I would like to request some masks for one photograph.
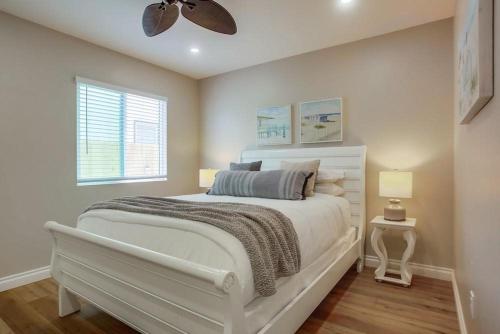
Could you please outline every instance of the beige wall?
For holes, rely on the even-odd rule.
[[[307,100],[340,96],[344,98],[345,125],[343,145],[367,144],[368,148],[367,183],[367,212],[369,218],[381,213],[386,200],[378,197],[378,171],[396,168],[414,171],[414,198],[405,202],[409,216],[418,217],[418,239],[414,261],[439,266],[452,266],[453,164],[453,20],[445,20],[406,30],[236,71],[203,80],[200,85],[201,130],[201,167],[226,167],[230,160],[236,160],[240,151],[255,146],[256,109],[263,106],[282,105]],[[400,257],[403,246],[400,237],[391,236],[388,243],[391,257]],[[294,118],[298,118],[297,108],[294,104]],[[373,254],[369,245],[367,252]]]
[[[452,93],[452,20],[446,20],[390,34],[236,71],[197,82],[184,76],[96,46],[19,19],[0,12],[0,88],[0,153],[0,224],[0,277],[47,265],[51,241],[41,227],[49,218],[72,226],[83,208],[98,200],[132,194],[169,195],[196,191],[198,159],[201,155],[202,167],[225,167],[230,160],[236,160],[240,151],[255,146],[255,110],[259,107],[336,96],[343,96],[345,112],[344,145],[368,144],[368,217],[379,214],[386,201],[377,196],[378,171],[395,168],[415,171],[415,198],[405,201],[409,215],[419,218],[419,238],[414,261],[441,266],[452,266],[452,158],[453,150]],[[75,74],[169,97],[169,131],[168,135],[169,181],[162,182],[76,187],[75,126]],[[398,236],[390,236],[388,243],[391,257],[399,257],[403,246]],[[201,121],[201,137],[197,132]],[[295,103],[294,118],[298,117]],[[370,246],[367,253],[373,254]]]
[[[467,125],[455,125],[455,254],[456,274],[469,333],[481,333],[485,334],[500,333],[500,262],[499,258],[500,252],[500,100],[497,89],[496,95],[482,111]],[[458,0],[455,31],[456,45],[458,45],[459,32],[463,31],[464,13],[468,1]],[[495,6],[494,13],[496,23],[494,45],[500,46],[500,6]],[[495,49],[495,87],[500,87],[500,54],[498,49]],[[474,290],[476,297],[476,319],[471,319],[469,307],[469,290]]]
[[[50,256],[50,237],[42,228],[45,221],[52,219],[68,225],[74,225],[77,217],[84,208],[93,202],[118,196],[138,194],[163,195],[186,193],[196,191],[199,150],[198,125],[198,86],[196,81],[181,75],[87,43],[0,12],[0,277],[48,265]],[[168,181],[100,186],[76,187],[76,116],[75,75],[158,94],[168,97]]]

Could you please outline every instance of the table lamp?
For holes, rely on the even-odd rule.
[[[204,188],[210,188],[212,187],[215,180],[215,177],[216,173],[220,170],[216,169],[200,169],[199,172],[199,187]]]
[[[406,220],[406,209],[400,205],[400,198],[412,198],[412,172],[390,171],[382,171],[379,175],[379,196],[390,198],[388,205],[384,209],[384,219],[392,221],[402,221]]]

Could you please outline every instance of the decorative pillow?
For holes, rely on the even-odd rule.
[[[261,169],[262,161],[254,161],[256,162],[244,163],[235,163],[231,162],[230,165],[230,170],[233,171],[260,171]]]
[[[279,199],[294,200],[298,200],[305,199],[304,192],[305,186],[309,177],[313,174],[307,171],[293,170],[270,170],[268,171],[221,171],[216,174],[215,181],[208,193],[210,195],[224,195],[244,197],[255,197]]]
[[[320,160],[310,160],[312,161],[298,162],[281,161],[281,169],[290,170],[295,170],[308,171],[313,173],[312,177],[308,180],[305,191],[305,197],[309,197],[314,195],[314,190],[315,182],[319,167],[320,163]]]
[[[345,194],[345,189],[340,186],[334,183],[325,183],[321,184],[316,184],[314,190],[317,194],[318,193],[328,194],[336,196],[341,196]]]
[[[319,168],[318,173],[316,180],[316,184],[335,183],[345,178],[345,173],[343,170],[327,169],[320,169]]]

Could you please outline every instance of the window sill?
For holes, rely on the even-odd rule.
[[[129,183],[141,183],[150,182],[167,181],[167,177],[159,177],[157,178],[133,179],[121,180],[110,180],[102,181],[82,182],[78,182],[77,185],[78,187],[83,186],[106,185],[120,184]]]

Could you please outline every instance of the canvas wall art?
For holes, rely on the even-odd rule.
[[[462,124],[469,123],[476,114],[486,105],[493,95],[493,0],[470,0],[465,17],[464,31],[461,34],[458,41],[459,45],[458,74],[458,121]]]
[[[291,105],[285,106],[264,108],[257,111],[257,146],[292,144],[292,140],[291,109]]]
[[[323,100],[304,102],[300,104],[300,127],[301,143],[339,142],[343,140],[342,126],[342,98],[332,98]]]

